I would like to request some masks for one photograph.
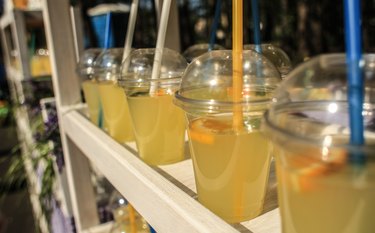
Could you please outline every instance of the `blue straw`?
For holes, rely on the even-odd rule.
[[[105,36],[104,47],[105,49],[109,49],[111,44],[110,41],[111,43],[111,26],[112,14],[113,13],[109,12],[108,11],[106,19]]]
[[[259,53],[261,53],[261,39],[260,26],[259,7],[258,0],[251,0],[252,15],[253,20],[254,32],[253,30],[254,38],[255,50]]]
[[[210,51],[213,50],[215,42],[217,29],[219,23],[221,10],[222,0],[217,0],[215,10],[214,20],[212,25],[211,30],[210,37],[209,46],[208,50]]]
[[[104,118],[103,114],[103,110],[101,101],[99,101],[99,106],[98,121],[98,127],[102,129],[103,127],[104,122],[102,121],[104,121],[103,118]]]
[[[360,7],[360,0],[344,0],[345,35],[346,43],[346,59],[348,67],[348,86],[349,94],[348,92],[349,106],[350,132],[351,132],[350,139],[350,143],[353,145],[364,145],[364,131],[362,111],[363,111],[363,96],[364,86],[361,67],[360,66],[360,62],[362,58],[361,43],[361,29],[360,22],[361,18]],[[363,154],[359,153],[351,154],[351,159],[357,161],[363,161]]]
[[[112,33],[111,27],[112,13],[110,12],[108,12],[106,16],[107,16],[106,19],[105,34],[104,47],[105,49],[109,49],[111,46],[111,31]],[[104,119],[103,109],[101,101],[99,101],[99,108],[98,123],[98,127],[103,129],[104,123],[103,117]]]

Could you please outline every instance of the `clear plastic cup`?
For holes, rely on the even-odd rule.
[[[114,219],[114,223],[109,233],[123,233],[127,232],[136,233],[151,233],[148,225],[144,218],[140,215],[128,201],[116,190],[111,194],[111,199],[109,204],[113,214]]]
[[[271,94],[281,80],[279,73],[270,61],[260,54],[250,50],[243,52],[242,102],[233,102],[232,75],[232,51],[228,50],[210,51],[194,60],[188,67],[183,76],[180,89],[176,94],[175,103],[185,111],[188,123],[188,132],[198,197],[199,202],[228,222],[233,223],[244,221],[256,217],[261,213],[266,192],[266,186],[269,174],[271,150],[269,141],[260,133],[259,128],[261,117],[271,101]],[[233,124],[233,120],[238,119],[238,113],[233,114],[234,109],[240,109],[243,118],[238,129]]]
[[[203,44],[196,44],[189,47],[184,51],[182,55],[185,57],[189,64],[193,59],[194,59],[205,53],[209,51],[209,44],[205,43],[201,43]],[[222,50],[226,49],[222,46],[217,44],[214,44],[212,50]]]
[[[98,88],[100,100],[104,117],[104,124],[109,135],[119,142],[123,143],[134,140],[133,132],[127,100],[123,90],[117,83],[120,76],[120,72],[123,54],[123,48],[112,48],[103,51],[97,58],[95,62],[96,71],[96,75],[98,82]]]
[[[275,45],[271,44],[262,44],[260,45],[261,49],[261,53],[273,63],[279,71],[281,75],[282,78],[284,79],[287,75],[292,69],[292,65],[291,61],[289,57],[282,49]],[[252,44],[246,44],[248,45],[244,45],[244,49],[250,49],[256,51],[256,45]]]
[[[97,86],[98,82],[95,78],[95,70],[94,63],[98,55],[102,53],[103,50],[99,48],[92,48],[84,51],[81,56],[77,65],[77,71],[82,80],[82,88],[85,100],[88,106],[88,110],[90,121],[98,126],[103,117],[99,117],[100,109],[100,102],[98,90]]]
[[[155,49],[139,49],[132,52],[124,62],[122,68],[122,78],[119,83],[124,89],[126,94],[133,126],[135,138],[140,158],[150,165],[157,165],[168,164],[180,161],[184,159],[185,125],[184,115],[183,111],[175,106],[172,101],[174,93],[178,90],[180,83],[182,74],[187,66],[187,62],[179,53],[169,49],[163,49],[162,54],[160,70],[160,75],[154,80],[151,76],[154,63]]]
[[[373,219],[375,212],[375,135],[374,131],[375,93],[375,55],[364,55],[363,72],[366,87],[364,107],[363,111],[366,143],[362,146],[354,146],[349,144],[349,130],[346,59],[344,54],[330,54],[316,57],[302,64],[290,73],[287,80],[275,91],[274,100],[270,108],[266,113],[262,122],[262,128],[265,133],[275,144],[275,151],[280,211],[282,222],[282,232],[293,233],[301,232],[308,233],[359,232],[364,233],[374,232],[375,226]]]

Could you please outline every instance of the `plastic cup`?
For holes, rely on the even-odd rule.
[[[123,54],[123,48],[112,48],[103,51],[96,59],[95,64],[98,83],[98,90],[103,112],[105,125],[109,135],[119,142],[123,143],[134,140],[133,132],[127,100],[123,89],[117,85],[118,79],[120,76],[120,72]]]
[[[269,172],[271,153],[270,142],[259,132],[260,119],[271,100],[271,94],[281,80],[279,73],[270,61],[254,51],[243,51],[243,98],[241,102],[233,102],[232,77],[232,50],[210,51],[194,60],[188,67],[183,77],[180,89],[176,94],[175,103],[185,111],[188,123],[188,133],[199,202],[226,221],[233,223],[244,221],[256,217],[262,212]],[[234,116],[233,111],[234,107],[242,109],[243,118],[241,131],[232,126]]]
[[[291,61],[289,57],[282,49],[275,45],[271,44],[261,44],[261,53],[274,64],[280,73],[281,77],[284,79],[287,75],[292,69],[292,66]],[[244,49],[250,49],[256,51],[256,45],[254,44],[246,44],[248,45],[244,45]]]
[[[97,57],[103,50],[99,48],[92,48],[84,51],[79,60],[77,67],[77,71],[82,80],[82,88],[85,100],[88,106],[88,111],[89,117],[92,123],[99,125],[100,102],[98,90],[97,85],[99,84],[95,78],[95,70],[94,63]]]
[[[374,232],[375,226],[373,219],[375,212],[375,136],[374,132],[375,74],[375,55],[364,55],[363,72],[366,89],[363,115],[364,121],[366,143],[362,146],[350,145],[349,138],[350,132],[349,128],[347,86],[347,68],[344,54],[331,54],[316,57],[302,64],[289,74],[288,79],[275,91],[274,102],[264,116],[262,127],[265,133],[275,144],[276,165],[278,184],[279,201],[282,224],[282,232],[294,233],[298,232],[309,233],[357,232],[365,233]]]
[[[182,55],[184,56],[189,63],[194,59],[204,54],[209,51],[209,44],[205,43],[201,43],[203,44],[196,44],[189,47],[184,51]],[[212,50],[224,50],[225,48],[220,45],[216,44],[214,44]]]
[[[162,54],[160,70],[160,76],[155,79],[151,79],[152,70],[154,62],[155,49],[139,49],[132,52],[125,60],[122,67],[122,78],[119,83],[124,88],[129,106],[138,153],[141,159],[150,165],[157,165],[168,164],[180,161],[184,159],[185,125],[184,112],[173,104],[173,96],[179,87],[182,75],[187,65],[186,60],[178,53],[169,49],[163,49]]]

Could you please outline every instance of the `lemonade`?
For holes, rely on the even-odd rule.
[[[99,125],[99,117],[101,105],[98,90],[98,82],[93,80],[87,80],[83,82],[82,83],[82,87],[85,99],[88,106],[90,119],[94,124]]]
[[[128,106],[125,94],[122,88],[117,86],[114,82],[110,81],[108,82],[103,82],[99,83],[98,87],[101,101],[103,109],[103,113],[105,118],[106,127],[110,136],[114,138],[117,141],[121,143],[128,141],[132,141],[134,139]]]
[[[172,102],[173,95],[150,96],[144,95],[146,96],[128,96],[128,102],[137,146],[140,157],[147,163],[151,165],[159,165],[172,163],[183,160],[184,156],[184,146],[185,124],[185,120],[183,111],[175,106]]]
[[[277,151],[277,170],[279,193],[279,202],[282,205],[280,209],[283,222],[283,232],[290,233],[367,233],[374,232],[375,227],[375,223],[372,219],[375,214],[375,184],[374,186],[375,165],[374,161],[370,159],[364,165],[352,165],[348,160],[346,151],[342,149],[335,149],[331,148],[322,154],[321,150],[310,148],[306,148],[289,152],[279,148]],[[299,146],[287,145],[291,148],[296,148]],[[322,160],[323,155],[326,158]]]
[[[205,206],[225,220],[232,223],[244,221],[255,217],[262,212],[269,171],[270,157],[270,145],[267,139],[263,137],[259,131],[257,126],[252,128],[250,123],[246,129],[241,132],[234,132],[232,128],[232,118],[218,118],[220,119],[199,118],[191,122],[189,126],[189,134],[196,182],[198,195],[198,200]],[[252,120],[256,125],[260,116]]]

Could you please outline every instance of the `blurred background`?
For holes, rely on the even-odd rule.
[[[308,0],[273,0],[271,1],[260,1],[261,38],[264,43],[272,43],[281,47],[290,57],[293,63],[296,64],[312,56],[322,53],[344,51],[344,26],[342,1]],[[200,43],[207,43],[210,33],[210,29],[213,22],[216,0],[176,0],[178,4],[179,16],[180,34],[181,52],[192,45]],[[140,5],[133,47],[150,47],[155,46],[156,28],[155,3],[149,0],[140,0]],[[371,36],[375,33],[375,1],[362,1],[363,27],[363,43],[365,52],[374,52],[375,37]],[[92,22],[87,14],[89,9],[104,3],[118,3],[129,4],[131,0],[74,0],[72,4],[81,5],[85,21],[86,43],[86,47],[99,47],[94,31]],[[222,5],[219,25],[216,34],[216,43],[231,49],[232,13],[232,1],[222,0]],[[244,1],[244,44],[253,43],[253,29],[250,1]],[[123,46],[124,36],[119,34],[125,33],[127,18],[122,16],[116,20],[117,46]]]
[[[342,1],[312,0],[265,0],[260,2],[261,39],[263,43],[269,43],[277,45],[288,54],[294,66],[313,56],[324,53],[345,52],[343,8]],[[3,49],[0,45],[0,178],[0,204],[7,204],[0,207],[0,233],[4,232],[6,219],[8,232],[33,232],[34,226],[33,220],[28,220],[27,224],[18,224],[17,219],[13,219],[13,225],[3,216],[16,216],[6,211],[13,210],[15,200],[21,200],[16,204],[26,208],[20,208],[23,212],[17,218],[25,220],[31,214],[24,174],[17,179],[17,185],[4,179],[5,172],[11,162],[12,157],[19,159],[19,151],[12,151],[17,144],[17,137],[15,127],[15,120],[12,116],[12,109],[4,65]],[[131,0],[66,0],[79,8],[82,17],[84,37],[84,48],[104,47],[105,12],[113,10],[111,47],[123,47],[128,20]],[[26,38],[32,79],[22,84],[26,98],[18,104],[29,105],[33,116],[39,116],[40,111],[39,100],[43,98],[53,96],[52,84],[49,77],[51,72],[45,35],[42,21],[31,17],[27,19]],[[179,40],[181,53],[191,46],[197,44],[208,43],[210,36],[217,0],[174,0],[177,5],[179,32],[174,39]],[[139,0],[139,6],[133,42],[133,48],[155,47],[157,32],[156,0]],[[375,52],[375,0],[361,1],[362,7],[363,51],[367,53]],[[221,0],[222,4],[216,36],[216,43],[228,49],[232,48],[232,0]],[[244,0],[244,44],[253,44],[253,26],[250,1]],[[39,9],[42,0],[0,0],[0,15],[2,15],[7,2],[13,1],[14,6],[19,9]],[[100,221],[105,222],[112,219],[111,213],[107,209],[107,197],[101,198],[98,194],[98,210],[100,214]],[[10,57],[12,65],[19,69],[20,64],[15,64],[17,54],[13,53],[15,46],[10,39]],[[103,181],[100,194],[105,195],[111,189],[109,182]],[[6,28],[5,35],[11,35],[11,29]],[[25,227],[26,231],[12,226],[17,227]],[[7,194],[7,199],[3,199],[3,194]]]

